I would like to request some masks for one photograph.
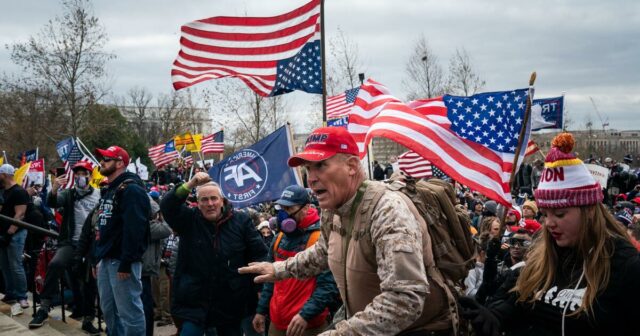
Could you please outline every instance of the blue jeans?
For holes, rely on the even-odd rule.
[[[115,259],[102,259],[98,265],[97,276],[97,281],[100,303],[109,332],[109,336],[140,336],[145,335],[145,319],[141,297],[142,291],[141,272],[142,266],[140,262],[131,263],[131,273],[129,278],[125,280],[116,279],[120,261]]]
[[[205,328],[198,325],[190,321],[184,321],[181,331],[180,336],[217,336],[217,333],[215,327]]]
[[[0,267],[5,283],[5,294],[10,298],[18,300],[27,299],[27,284],[25,270],[23,266],[23,253],[28,230],[23,229],[19,229],[12,237],[9,245],[5,247],[0,247]]]

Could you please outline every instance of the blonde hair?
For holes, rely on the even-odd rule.
[[[483,219],[479,226],[479,230],[480,234],[481,234],[485,232],[490,233],[492,225],[497,219],[500,224],[500,232],[502,232],[503,226],[502,224],[496,216],[489,216],[481,218]]]
[[[608,286],[611,270],[610,260],[614,252],[614,238],[629,240],[624,229],[608,212],[602,204],[580,207],[582,223],[579,230],[578,239],[574,248],[580,262],[584,262],[584,278],[587,284],[582,304],[571,316],[584,312],[588,314],[593,313],[593,308],[596,296]],[[520,275],[515,286],[511,291],[518,294],[517,302],[525,302],[534,303],[545,292],[550,288],[556,276],[556,271],[559,263],[557,250],[551,234],[544,228],[527,255],[527,262]]]

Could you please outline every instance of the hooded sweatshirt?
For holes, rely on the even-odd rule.
[[[605,289],[596,296],[593,306],[593,315],[582,313],[576,316],[571,314],[580,307],[586,287],[586,280],[578,281],[582,273],[582,262],[569,251],[558,248],[560,259],[555,279],[547,291],[541,294],[535,304],[515,302],[517,294],[511,292],[508,299],[491,305],[490,309],[503,324],[503,328],[507,331],[507,335],[529,335],[534,336],[561,335],[563,314],[565,319],[564,335],[637,335],[637,304],[640,300],[640,258],[637,251],[627,240],[620,238],[610,238],[615,240],[614,252],[611,261],[611,271],[609,283]]]
[[[98,207],[98,229],[96,233],[96,241],[94,255],[97,262],[104,258],[116,259],[120,261],[118,272],[131,273],[131,263],[142,261],[142,256],[147,247],[149,236],[149,225],[150,201],[142,182],[136,174],[129,172],[125,172],[109,183],[108,187],[102,191],[102,195]],[[123,190],[117,191],[121,184],[128,180],[132,181]]]

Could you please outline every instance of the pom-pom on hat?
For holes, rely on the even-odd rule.
[[[593,177],[581,160],[577,158],[572,151],[576,142],[571,133],[562,133],[555,137],[552,143],[552,147],[546,157],[540,182],[535,192],[536,203],[542,208],[560,208],[591,205],[601,203],[603,199],[603,195],[601,186]]]

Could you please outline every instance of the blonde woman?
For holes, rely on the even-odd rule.
[[[509,335],[640,335],[637,323],[637,306],[640,301],[640,257],[629,241],[624,229],[608,212],[602,204],[603,195],[601,187],[592,177],[582,162],[571,153],[575,141],[570,134],[564,133],[554,139],[553,146],[547,157],[539,186],[535,193],[537,205],[546,217],[544,228],[528,254],[528,261],[517,280],[511,281],[509,294],[502,300],[484,307],[467,298],[461,299],[462,315],[470,319],[479,335],[498,335],[501,329]]]

